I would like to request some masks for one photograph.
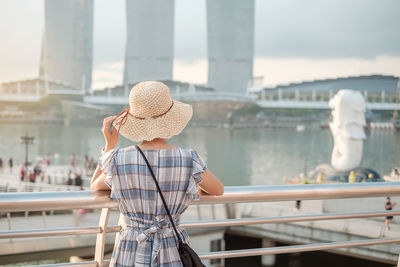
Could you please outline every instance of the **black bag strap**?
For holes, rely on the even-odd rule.
[[[155,183],[162,200],[164,206],[170,220],[171,224],[178,239],[179,244],[180,243],[183,243],[182,239],[181,239],[179,234],[175,226],[174,222],[167,205],[161,190],[155,176],[150,164],[149,163],[143,152],[139,147],[140,146],[136,146],[137,149],[140,153],[145,161]]]

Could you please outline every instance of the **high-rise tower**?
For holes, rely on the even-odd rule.
[[[91,87],[92,73],[93,35],[93,0],[45,0],[45,27],[43,36],[41,57],[39,73],[39,77],[43,79],[62,82],[78,90],[87,90]]]
[[[215,88],[218,91],[245,93],[248,82],[252,79],[253,73],[254,39],[254,0],[207,0],[207,24],[208,46],[208,85]]]
[[[127,24],[127,41],[125,59],[124,80],[124,84],[130,84],[145,80],[171,80],[173,72],[174,16],[174,0],[126,0]]]

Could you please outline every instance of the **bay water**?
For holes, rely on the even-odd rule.
[[[196,149],[203,158],[207,161],[209,169],[228,186],[237,185],[283,184],[283,177],[290,178],[315,168],[318,164],[329,163],[333,146],[333,139],[330,131],[316,128],[299,132],[291,128],[252,128],[234,129],[199,127],[189,127],[180,134],[170,140],[172,144],[177,146]],[[84,156],[92,157],[97,160],[104,142],[100,126],[87,125],[37,124],[1,124],[0,129],[0,156],[6,169],[9,156],[14,158],[14,165],[24,162],[25,154],[25,145],[21,144],[20,137],[27,133],[35,138],[34,143],[29,146],[29,161],[34,163],[47,155],[51,156],[53,164],[57,157],[60,164],[68,165],[72,154],[76,155],[77,164],[81,164]],[[390,173],[392,168],[399,165],[400,134],[389,130],[378,130],[376,131],[367,131],[367,138],[364,142],[363,160],[361,166],[374,169],[382,175]],[[136,144],[120,136],[118,147],[124,147]]]

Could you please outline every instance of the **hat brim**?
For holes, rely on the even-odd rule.
[[[114,125],[122,136],[135,142],[146,141],[150,141],[156,138],[168,139],[175,135],[179,134],[184,129],[191,118],[193,113],[193,110],[191,105],[174,100],[174,104],[170,110],[165,114],[156,118],[138,119],[128,114],[125,122],[122,126],[116,124],[125,114],[121,114],[114,122]]]

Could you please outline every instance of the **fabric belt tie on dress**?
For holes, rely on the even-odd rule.
[[[167,217],[152,221],[152,225],[145,224],[144,221],[136,220],[130,220],[126,221],[126,226],[129,228],[133,228],[138,234],[136,237],[136,241],[138,242],[137,247],[135,261],[135,267],[147,267],[152,265],[159,252],[161,248],[162,240],[162,235],[170,233],[174,230],[168,226],[169,221]],[[148,245],[149,245],[146,241],[150,240],[154,240],[151,248]],[[178,222],[174,217],[174,221],[178,229],[180,228]],[[149,250],[151,249],[151,257],[151,262],[149,262]],[[144,228],[146,229],[141,231],[138,229],[142,229]],[[134,225],[131,224],[134,223]]]

